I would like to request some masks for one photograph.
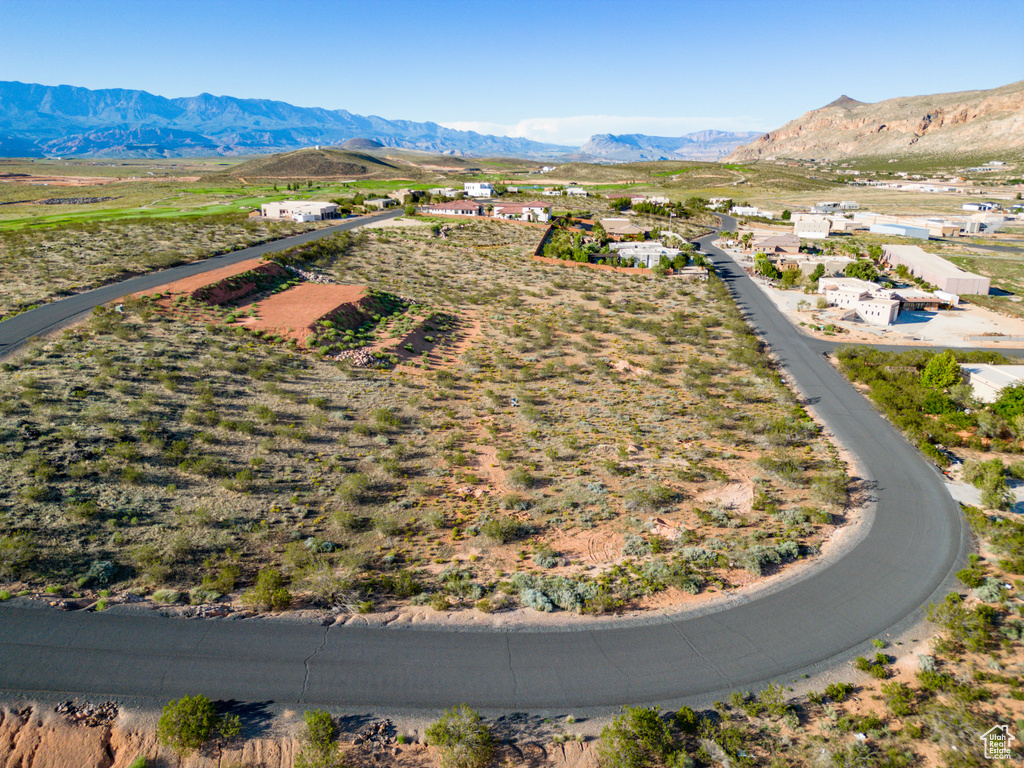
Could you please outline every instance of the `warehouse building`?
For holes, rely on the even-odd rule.
[[[916,246],[892,245],[884,245],[883,250],[883,258],[892,267],[903,265],[915,276],[933,285],[942,291],[957,295],[970,294],[987,295],[990,288],[990,279],[982,276],[965,271],[937,255],[928,253]]]

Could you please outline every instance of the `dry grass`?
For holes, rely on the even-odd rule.
[[[250,222],[239,216],[182,220],[142,220],[72,225],[36,231],[7,232],[0,235],[0,278],[5,288],[0,297],[0,319],[44,302],[130,276],[196,260],[308,230],[315,225],[289,222]]]

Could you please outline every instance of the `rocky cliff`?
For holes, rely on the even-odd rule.
[[[862,157],[973,156],[989,153],[995,158],[1008,154],[1016,155],[1024,151],[1024,80],[995,89],[898,98],[875,103],[865,103],[843,96],[824,107],[811,111],[729,154],[726,160],[743,162],[777,158],[842,160]]]

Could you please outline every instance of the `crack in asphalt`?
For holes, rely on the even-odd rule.
[[[512,680],[512,696],[513,706],[518,706],[518,680],[513,665],[512,660],[510,636],[506,635],[506,646],[508,665]]]
[[[681,627],[676,623],[672,623],[671,625],[675,631],[691,651],[724,682],[726,686],[731,686],[731,682],[727,675],[725,675],[719,667],[704,656],[690,640],[686,636]]]
[[[758,645],[759,644],[745,633],[740,630],[733,627],[726,626],[716,619],[712,618],[712,622],[727,631],[739,636],[749,643],[753,649],[764,656],[773,665],[777,664],[776,659],[766,650]]]
[[[589,631],[595,646],[601,654],[602,658],[606,661],[608,665],[614,669],[625,683],[626,689],[623,698],[625,700],[629,700],[631,693],[632,685],[632,681],[629,675],[624,672],[620,667],[611,660],[599,641],[599,636],[596,636],[594,632]]]
[[[304,677],[298,701],[300,703],[304,702],[308,687],[310,671],[310,663],[325,647],[327,643],[329,631],[333,624],[325,626],[321,644],[307,657],[303,660],[304,672]]]

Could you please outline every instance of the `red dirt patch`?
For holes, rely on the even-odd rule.
[[[251,329],[269,331],[282,337],[295,339],[303,348],[307,336],[318,322],[329,319],[341,327],[356,327],[367,319],[362,309],[368,298],[367,288],[363,286],[331,285],[303,283],[286,291],[269,296],[258,303],[258,317],[243,318],[242,325]]]
[[[134,294],[136,296],[151,296],[158,293],[181,294],[191,294],[195,291],[242,273],[256,269],[265,263],[259,257],[242,262],[162,285],[156,288]]]

